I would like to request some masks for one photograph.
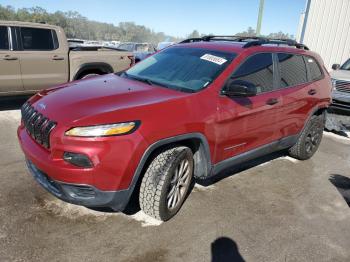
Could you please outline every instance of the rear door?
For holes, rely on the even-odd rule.
[[[312,59],[304,59],[304,56],[290,53],[278,53],[280,80],[280,85],[283,102],[283,112],[280,118],[281,123],[280,136],[285,137],[295,135],[301,131],[310,113],[317,102],[315,96],[318,88],[315,87],[313,80],[308,77],[306,62],[311,63],[316,62]]]
[[[64,83],[68,81],[68,52],[60,46],[56,31],[51,29],[24,27],[20,27],[18,30],[19,37],[21,41],[21,48],[20,61],[22,73],[22,79],[25,90],[38,90],[47,88],[54,85]]]
[[[19,58],[15,51],[13,49],[12,35],[9,27],[5,26],[0,26],[0,94],[7,94],[14,93],[19,91],[23,91],[23,86],[21,76],[21,72]]]
[[[220,126],[217,131],[218,131],[219,150],[220,154],[217,161],[223,160],[270,143],[279,139],[278,134],[279,118],[278,118],[282,103],[280,91],[276,89],[276,78],[274,72],[276,69],[272,53],[260,53],[252,55],[245,60],[232,75],[231,78],[235,80],[243,80],[253,84],[258,88],[258,93],[255,97],[237,98],[222,97],[220,104],[221,110],[219,120]]]

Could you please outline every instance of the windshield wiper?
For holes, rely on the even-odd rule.
[[[131,75],[127,74],[129,73],[124,72],[123,75],[128,78],[131,79],[142,82],[146,83],[152,86],[155,84],[154,82],[146,78],[142,78]]]
[[[143,78],[128,74],[129,73],[123,72],[123,76],[124,76],[127,78],[138,81],[146,83],[152,86],[155,85],[161,86],[166,88],[183,92],[189,93],[193,93],[195,92],[194,90],[183,87],[170,85],[165,85],[167,84],[162,83],[152,80],[151,80],[147,78]]]

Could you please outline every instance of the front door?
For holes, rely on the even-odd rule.
[[[21,78],[21,73],[19,57],[17,55],[15,51],[13,51],[11,40],[11,34],[8,26],[0,26],[0,94],[15,94],[16,92],[23,91],[23,86]]]
[[[276,88],[276,81],[274,71],[276,70],[276,66],[273,61],[273,55],[270,53],[259,53],[251,56],[243,62],[230,78],[237,80],[243,80],[254,84],[258,90],[258,95],[251,97],[232,98],[224,96],[219,99],[219,115],[217,133],[217,140],[218,142],[216,162],[223,160],[268,144],[279,139],[277,134],[279,122],[278,116],[282,108],[281,93]]]

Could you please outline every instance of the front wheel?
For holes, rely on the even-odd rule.
[[[159,220],[165,221],[170,219],[178,212],[186,198],[190,187],[193,176],[193,155],[191,150],[188,147],[180,146],[163,151],[156,156],[149,166],[142,180],[140,189],[139,200],[141,209],[147,214]]]
[[[306,126],[299,137],[295,145],[289,149],[289,154],[293,157],[300,160],[305,160],[310,158],[314,155],[318,148],[321,142],[324,128],[325,126],[325,118],[324,114],[318,116],[316,115],[312,116],[306,125]]]

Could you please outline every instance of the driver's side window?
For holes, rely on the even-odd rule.
[[[241,80],[249,82],[255,85],[257,89],[257,93],[262,93],[266,92],[273,91],[274,87],[273,67],[273,58],[272,53],[260,53],[251,56],[241,64],[237,70],[235,71],[231,77],[231,79],[236,80]]]

